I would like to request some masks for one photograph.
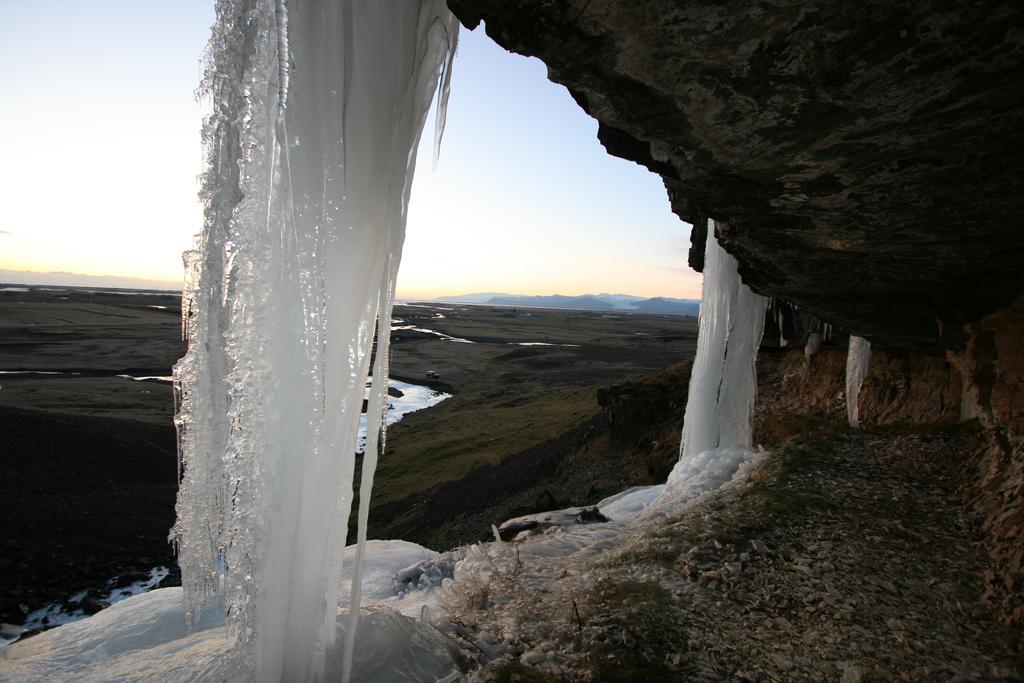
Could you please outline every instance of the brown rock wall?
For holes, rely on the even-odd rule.
[[[914,427],[936,427],[977,420],[980,446],[975,451],[959,454],[963,461],[962,492],[965,501],[980,517],[985,547],[992,564],[984,576],[987,598],[1010,623],[1024,623],[1024,352],[1019,341],[1024,338],[1024,297],[1013,306],[967,326],[965,350],[941,356],[895,350],[874,350],[858,401],[863,430]],[[814,431],[844,428],[846,422],[844,389],[846,347],[828,344],[808,361],[801,350],[762,351],[758,361],[759,391],[755,422],[755,441],[767,447],[776,447],[793,436]]]
[[[987,549],[994,565],[985,578],[988,598],[999,606],[1008,620],[1017,623],[1024,622],[1024,351],[1020,342],[1024,337],[1024,296],[1012,306],[967,326],[968,341],[963,352],[951,356],[964,370],[966,399],[965,404],[968,414],[977,417],[984,430],[984,444],[972,456],[964,468],[964,493],[971,506],[982,515]]]
[[[815,430],[844,424],[845,419],[843,390],[844,384],[846,349],[838,346],[827,345],[808,361],[800,347],[781,350],[762,349],[758,359],[758,391],[754,417],[754,442],[767,448],[778,446],[793,436]]]
[[[998,430],[987,430],[985,443],[973,456],[965,469],[964,493],[970,505],[983,516],[986,549],[994,565],[985,575],[986,597],[998,607],[1010,623],[1024,623],[1024,502],[1024,441],[1019,433],[1008,433]]]
[[[884,351],[873,351],[870,359],[868,375],[863,382],[859,398],[859,416],[862,427],[879,427],[909,424],[917,425],[950,424],[960,421],[963,385],[959,368],[944,357],[898,351],[890,352]]]

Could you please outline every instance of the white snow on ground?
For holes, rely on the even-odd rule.
[[[648,486],[634,487],[604,499],[596,504],[599,511],[612,521],[624,522],[679,512],[682,505],[687,504],[706,493],[731,486],[745,479],[767,454],[764,450],[737,447],[702,452],[695,456],[678,461],[665,484]]]
[[[150,570],[148,579],[146,579],[134,582],[125,587],[112,589],[103,599],[106,603],[113,604],[126,599],[152,590],[157,586],[169,575],[170,571],[167,567],[156,567]]]
[[[23,287],[0,287],[0,292],[17,292],[22,293],[31,291],[27,288]]]
[[[17,643],[0,652],[0,681],[133,681],[144,679],[159,681],[220,680],[219,672],[231,644],[218,608],[207,609],[192,633],[186,627],[180,587],[154,590],[142,595],[126,595],[152,587],[140,582],[112,592],[108,600],[117,604],[89,618],[78,615],[59,627]],[[355,681],[436,680],[453,669],[448,641],[431,626],[412,621],[408,617],[421,614],[424,604],[436,609],[435,588],[420,580],[421,588],[406,592],[410,584],[410,567],[439,558],[438,553],[408,541],[367,541],[363,579],[363,605],[376,609],[359,620]],[[355,545],[345,549],[346,564],[341,575],[343,582],[351,582]],[[158,583],[167,573],[166,567],[153,569],[149,581]],[[343,594],[339,607],[347,609],[348,593]],[[338,626],[343,629],[344,609],[339,610]]]
[[[10,646],[0,655],[0,681],[43,681],[74,680],[78,681],[203,680],[230,649],[230,642],[223,628],[223,616],[211,608],[200,621],[193,633],[186,626],[180,587],[153,591],[125,600],[89,618],[59,627]]]

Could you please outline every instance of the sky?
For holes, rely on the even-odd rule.
[[[4,161],[0,166],[0,280],[39,281],[47,277],[22,273],[60,271],[63,284],[81,274],[82,283],[138,286],[141,279],[174,287],[182,281],[181,252],[189,248],[203,221],[197,179],[202,170],[200,130],[203,107],[193,98],[201,73],[200,58],[214,17],[212,0],[151,1],[3,0],[0,4],[0,57],[7,66],[0,74],[4,103],[0,110],[0,129],[7,132]],[[461,34],[442,150],[436,169],[432,168],[432,121],[428,121],[414,181],[398,295],[419,298],[487,291],[526,294],[624,293],[699,299],[700,276],[685,266],[690,227],[672,214],[660,178],[637,165],[608,155],[596,138],[597,123],[582,112],[563,87],[547,81],[543,63],[502,50],[479,30]]]

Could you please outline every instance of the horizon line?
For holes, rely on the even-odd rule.
[[[182,284],[167,280],[127,276],[86,274],[69,271],[40,271],[5,269],[0,267],[0,285],[8,285],[32,287],[58,287],[114,289],[176,292],[180,293],[183,289]],[[494,291],[479,291],[454,294],[418,294],[398,292],[395,301],[434,301],[444,298],[454,298],[476,296],[487,294],[493,297],[563,297],[570,298],[610,296],[622,296],[634,298],[638,300],[653,299],[671,299],[681,301],[700,302],[700,298],[675,297],[661,294],[649,296],[603,291],[598,293],[588,292],[581,294],[562,294],[558,292],[541,294],[533,293],[526,294]],[[102,283],[103,279],[112,282]],[[485,301],[476,303],[489,303]]]

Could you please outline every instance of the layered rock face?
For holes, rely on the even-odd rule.
[[[964,417],[977,417],[984,430],[984,441],[965,468],[965,492],[971,505],[983,515],[988,549],[995,566],[986,576],[988,597],[999,604],[1008,618],[1017,623],[1024,622],[1024,347],[1024,297],[1008,308],[967,326],[970,338],[963,352],[950,354],[951,360],[960,367],[964,381]]]
[[[452,10],[469,29],[484,21],[488,35],[505,48],[544,60],[552,80],[566,86],[578,104],[599,122],[598,137],[611,154],[641,163],[663,178],[675,213],[694,225],[690,264],[701,270],[706,217],[719,221],[718,241],[738,259],[743,280],[759,293],[785,300],[825,321],[871,339],[874,352],[858,405],[864,428],[949,424],[978,419],[983,446],[964,461],[964,497],[982,516],[993,569],[987,577],[990,597],[1010,620],[1024,621],[1024,355],[1024,304],[1015,301],[1024,288],[1024,92],[1024,12],[1016,2],[947,3],[936,0],[841,2],[783,0],[778,2],[635,0],[448,0]],[[768,442],[840,414],[844,349],[832,345],[806,364],[801,353],[775,357],[771,390],[784,397],[758,429]]]

